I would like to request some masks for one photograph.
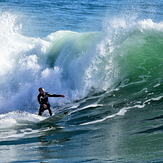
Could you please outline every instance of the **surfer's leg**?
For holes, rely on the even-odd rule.
[[[44,112],[44,108],[42,107],[40,107],[38,115],[42,116],[43,112]]]
[[[49,113],[51,117],[52,115],[52,111],[50,107],[48,107]]]

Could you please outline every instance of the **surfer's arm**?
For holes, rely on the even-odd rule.
[[[38,101],[40,105],[44,108],[47,108],[47,105],[45,104],[43,104],[42,99],[41,101],[42,97],[38,95]]]
[[[39,96],[37,98],[40,105],[44,105],[43,104],[41,101],[41,96],[37,95]]]
[[[63,97],[64,99],[65,95],[59,95],[47,93],[48,96],[51,97]]]

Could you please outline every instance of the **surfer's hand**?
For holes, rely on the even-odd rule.
[[[47,108],[47,105],[45,104],[42,105],[44,106],[42,107]]]
[[[63,93],[63,95],[60,96],[64,98],[66,97]]]

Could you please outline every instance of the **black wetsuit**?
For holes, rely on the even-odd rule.
[[[52,112],[50,104],[48,100],[48,97],[63,97],[61,95],[51,94],[47,92],[44,93],[46,94],[39,94],[37,98],[38,98],[38,101],[40,104],[39,114],[37,115],[42,115],[45,110],[48,109],[49,111],[50,116],[52,116]],[[45,108],[44,109],[43,104],[47,105],[47,108]]]

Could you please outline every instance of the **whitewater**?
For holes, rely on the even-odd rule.
[[[163,161],[162,154],[162,141],[163,127],[162,123],[163,87],[163,41],[162,2],[142,2],[142,4],[130,2],[131,3],[114,1],[108,2],[99,1],[95,2],[91,1],[89,3],[85,1],[79,2],[59,1],[53,2],[49,0],[47,2],[43,1],[23,2],[22,4],[17,1],[1,2],[0,25],[0,122],[0,162],[85,162],[156,162]],[[39,104],[37,100],[38,90],[39,87],[43,87],[48,93],[65,94],[67,98],[50,98],[53,114],[71,108],[70,113],[62,120],[55,124],[38,125],[39,122],[49,116],[48,111],[45,111],[43,116],[38,116]],[[122,7],[121,12],[115,6]],[[131,15],[130,8],[134,12]],[[143,15],[146,11],[148,15]]]

